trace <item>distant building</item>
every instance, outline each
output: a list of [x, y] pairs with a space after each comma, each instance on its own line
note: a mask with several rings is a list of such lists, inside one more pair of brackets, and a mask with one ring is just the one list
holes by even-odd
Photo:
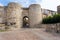
[[59, 15], [60, 13], [60, 4], [58, 7], [57, 5], [57, 11]]
[[57, 12], [55, 11], [50, 10], [46, 9], [40, 9], [42, 10], [43, 18], [50, 16], [54, 16], [52, 15], [57, 14]]

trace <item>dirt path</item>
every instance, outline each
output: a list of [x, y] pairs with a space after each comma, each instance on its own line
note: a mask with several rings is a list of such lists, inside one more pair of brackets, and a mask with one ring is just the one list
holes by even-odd
[[60, 40], [60, 36], [55, 36], [50, 33], [45, 32], [43, 29], [21, 29], [19, 30], [6, 32], [0, 32], [0, 40]]
[[41, 29], [36, 30], [38, 29], [34, 30], [32, 30], [32, 34], [33, 33], [38, 36], [44, 40], [60, 40], [60, 35], [50, 33], [45, 31]]

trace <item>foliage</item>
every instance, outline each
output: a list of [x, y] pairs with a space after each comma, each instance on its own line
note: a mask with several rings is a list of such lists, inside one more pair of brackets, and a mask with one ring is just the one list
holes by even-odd
[[0, 30], [0, 32], [5, 32], [7, 30]]
[[44, 24], [49, 24], [56, 23], [60, 23], [60, 14], [56, 14], [52, 16], [50, 16], [48, 17], [43, 19], [42, 22]]

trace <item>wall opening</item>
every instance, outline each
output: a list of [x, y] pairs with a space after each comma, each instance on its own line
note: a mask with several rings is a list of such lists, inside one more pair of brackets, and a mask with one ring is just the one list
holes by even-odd
[[23, 28], [29, 28], [29, 20], [28, 16], [24, 16], [23, 19]]

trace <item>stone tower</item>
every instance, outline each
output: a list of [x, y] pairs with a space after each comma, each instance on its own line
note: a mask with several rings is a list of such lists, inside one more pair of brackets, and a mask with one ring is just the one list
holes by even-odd
[[6, 6], [4, 7], [2, 11], [4, 10], [4, 14], [3, 12], [4, 15], [3, 20], [6, 26], [9, 27], [14, 28], [15, 27], [20, 28], [24, 26], [25, 27], [37, 27], [41, 24], [42, 20], [42, 19], [41, 6], [38, 4], [33, 4], [31, 5], [27, 8], [23, 8], [20, 4], [13, 2], [10, 3]]
[[42, 18], [41, 7], [39, 4], [32, 4], [31, 6], [30, 4], [29, 11], [29, 15], [30, 27], [35, 27], [40, 26], [38, 25], [42, 22]]
[[8, 4], [7, 9], [7, 17], [6, 15], [7, 21], [8, 26], [9, 25], [13, 25], [13, 24], [17, 27], [19, 28], [22, 27], [22, 12], [21, 5], [17, 3], [12, 2]]

